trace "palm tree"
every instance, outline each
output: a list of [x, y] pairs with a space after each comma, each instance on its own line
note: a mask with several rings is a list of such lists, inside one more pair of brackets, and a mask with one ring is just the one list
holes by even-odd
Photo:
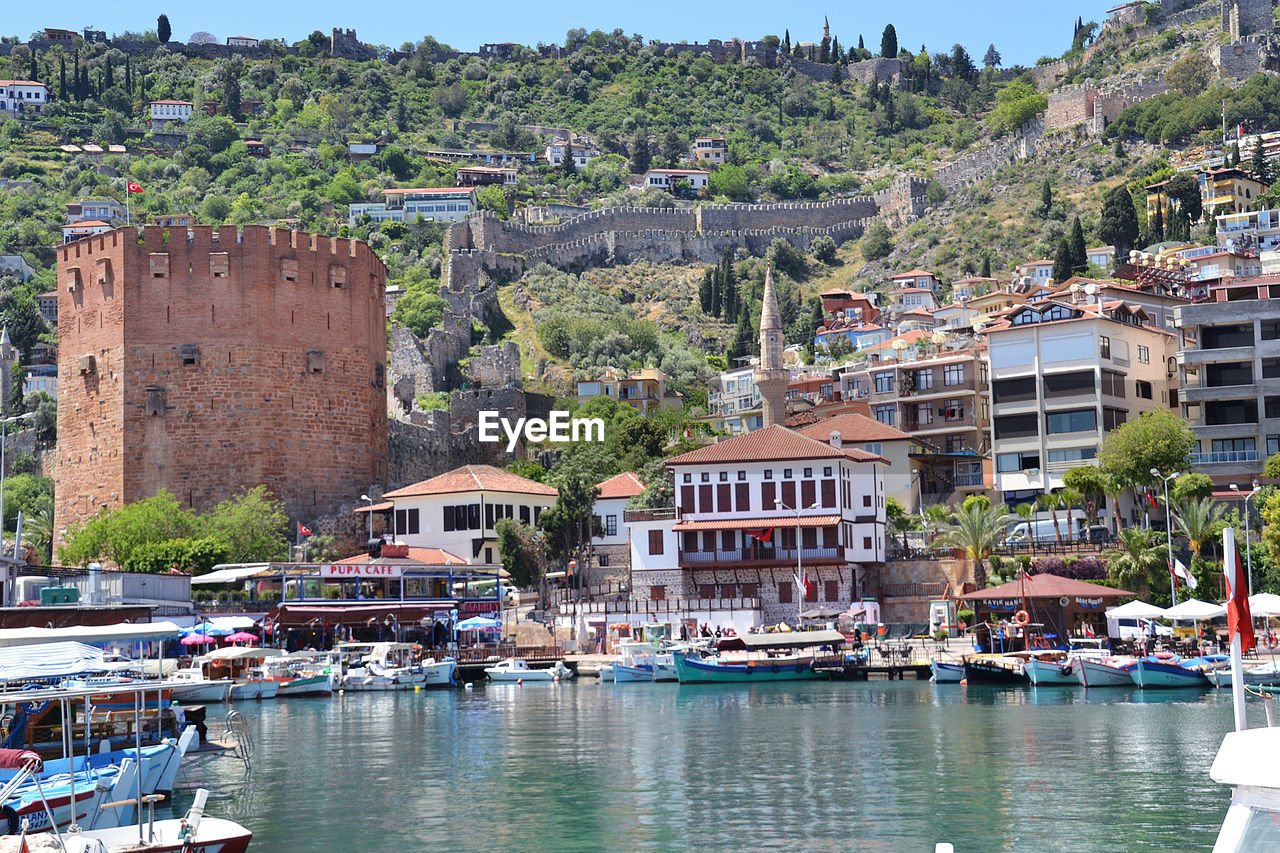
[[1030, 542], [1032, 555], [1035, 553], [1034, 528], [1033, 522], [1038, 510], [1035, 503], [1024, 503], [1018, 505], [1014, 511], [1026, 522], [1027, 526], [1028, 537]]
[[943, 504], [937, 503], [925, 507], [922, 513], [923, 519], [930, 533], [930, 541], [937, 535], [937, 531], [944, 525], [950, 514], [949, 508]]
[[1037, 497], [1037, 504], [1041, 507], [1049, 510], [1055, 531], [1055, 535], [1058, 543], [1062, 543], [1062, 536], [1057, 514], [1057, 509], [1062, 506], [1062, 499], [1059, 492], [1048, 492]]
[[1178, 528], [1182, 537], [1186, 538], [1195, 558], [1200, 558], [1203, 544], [1216, 536], [1220, 529], [1226, 505], [1216, 502], [1212, 497], [1188, 498], [1177, 507], [1174, 516]]
[[974, 565], [974, 582], [978, 589], [985, 588], [987, 580], [986, 561], [1007, 532], [1009, 526], [1018, 521], [1018, 516], [1009, 512], [1004, 504], [992, 507], [982, 502], [972, 502], [968, 509], [962, 507], [952, 512], [947, 526], [941, 530], [929, 547], [934, 550], [947, 548], [961, 550]]
[[28, 517], [24, 518], [24, 525], [23, 532], [28, 543], [39, 551], [43, 560], [47, 563], [52, 563], [52, 550], [54, 526], [54, 503], [52, 498], [48, 498]]
[[1126, 487], [1111, 477], [1106, 477], [1103, 492], [1111, 507], [1114, 527], [1114, 532], [1118, 537], [1121, 529], [1120, 522], [1121, 515], [1119, 501], [1124, 492]]
[[1120, 587], [1138, 592], [1140, 597], [1146, 598], [1151, 583], [1167, 566], [1167, 550], [1165, 546], [1153, 544], [1151, 530], [1134, 527], [1121, 530], [1118, 536], [1116, 549], [1106, 551], [1102, 554], [1108, 561], [1108, 577], [1110, 582]]
[[1060, 498], [1061, 504], [1067, 511], [1067, 517], [1068, 539], [1074, 539], [1072, 532], [1074, 528], [1071, 518], [1071, 509], [1078, 506], [1082, 506], [1084, 502], [1084, 495], [1080, 490], [1070, 487], [1066, 487], [1057, 492]]

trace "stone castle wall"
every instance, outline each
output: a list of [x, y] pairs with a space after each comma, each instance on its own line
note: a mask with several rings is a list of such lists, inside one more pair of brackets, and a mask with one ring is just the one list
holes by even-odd
[[122, 228], [58, 248], [60, 431], [55, 481], [57, 528], [83, 520], [103, 507], [115, 507], [168, 489], [186, 505], [203, 510], [250, 487], [265, 483], [281, 500], [292, 519], [315, 518], [386, 478], [384, 266], [364, 243], [255, 226], [192, 229], [186, 239], [158, 227]]
[[1216, 45], [1208, 49], [1208, 57], [1222, 77], [1237, 80], [1245, 80], [1265, 68], [1269, 52], [1269, 38], [1259, 35], [1245, 37], [1229, 45]]
[[1017, 161], [1029, 158], [1037, 151], [1045, 130], [1044, 119], [1041, 115], [1009, 136], [1000, 138], [980, 150], [964, 156], [950, 164], [934, 169], [934, 178], [950, 192], [990, 177], [997, 171]]

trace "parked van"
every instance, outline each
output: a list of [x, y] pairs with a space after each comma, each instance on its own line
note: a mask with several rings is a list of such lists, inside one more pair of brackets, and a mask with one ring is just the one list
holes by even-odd
[[1174, 633], [1173, 628], [1154, 623], [1149, 619], [1125, 618], [1116, 618], [1108, 617], [1108, 633], [1111, 637], [1126, 641], [1139, 640], [1145, 636], [1166, 637], [1172, 637]]
[[1010, 526], [1006, 539], [1010, 544], [1025, 543], [1033, 540], [1037, 544], [1057, 543], [1059, 531], [1063, 542], [1080, 541], [1086, 538], [1085, 527], [1086, 518], [1079, 512], [1068, 518], [1065, 512], [1059, 512], [1056, 528], [1052, 517], [1046, 513], [1029, 521], [1020, 521]]

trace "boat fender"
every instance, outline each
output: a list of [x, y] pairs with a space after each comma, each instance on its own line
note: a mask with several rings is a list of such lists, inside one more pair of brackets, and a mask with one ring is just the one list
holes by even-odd
[[15, 835], [19, 833], [20, 829], [20, 824], [19, 817], [15, 809], [10, 806], [6, 805], [0, 808], [0, 817], [7, 822], [7, 830], [5, 834], [10, 835]]
[[1018, 610], [1014, 617], [1014, 623], [1018, 626], [1022, 627], [1028, 625], [1030, 622], [1030, 617], [1027, 611], [1023, 610]]
[[771, 665], [771, 673], [777, 673], [781, 670], [778, 664], [775, 663]]
[[750, 675], [754, 674], [755, 666], [753, 662], [748, 662], [745, 666], [745, 671], [744, 669], [746, 675]]

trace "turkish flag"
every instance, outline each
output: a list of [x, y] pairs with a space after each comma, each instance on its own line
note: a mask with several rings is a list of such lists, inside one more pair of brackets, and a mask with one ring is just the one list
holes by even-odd
[[144, 189], [139, 185], [133, 182], [127, 182], [127, 191], [130, 193], [143, 193]]
[[745, 532], [753, 539], [759, 542], [770, 544], [774, 528], [771, 527], [766, 529], [746, 530]]
[[312, 535], [312, 530], [299, 522], [298, 526], [299, 530], [299, 534], [304, 536], [308, 536]]
[[1146, 493], [1146, 498], [1151, 507], [1158, 509], [1159, 505], [1153, 495], [1149, 492]]
[[1248, 653], [1256, 644], [1249, 604], [1245, 572], [1237, 547], [1226, 554], [1224, 561], [1224, 572], [1228, 581], [1230, 598], [1227, 603], [1227, 612], [1229, 632], [1232, 637], [1238, 633], [1241, 639], [1241, 653]]

